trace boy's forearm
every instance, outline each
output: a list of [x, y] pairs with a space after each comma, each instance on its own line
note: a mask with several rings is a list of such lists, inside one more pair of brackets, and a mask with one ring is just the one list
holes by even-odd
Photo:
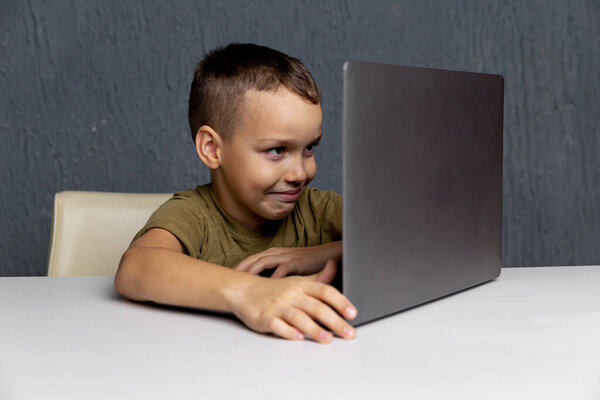
[[[181, 306], [203, 308], [217, 311], [232, 312], [237, 302], [237, 297], [258, 277], [254, 275], [205, 262], [166, 248], [141, 246], [128, 249], [121, 260], [115, 280], [115, 286], [118, 292], [132, 300], [141, 301], [153, 301], [166, 304]], [[318, 265], [322, 265], [330, 259], [340, 262], [342, 254], [342, 241], [304, 248]]]
[[131, 299], [138, 301], [153, 301], [166, 304], [181, 306], [203, 308], [217, 311], [232, 312], [235, 302], [236, 295], [240, 293], [258, 277], [199, 260], [178, 252], [168, 249], [153, 247], [132, 247], [123, 255], [115, 280], [115, 286], [118, 292]]
[[[230, 269], [195, 259], [173, 249], [153, 246], [133, 246], [123, 255], [115, 280], [115, 286], [120, 293], [134, 300], [141, 301], [150, 300], [166, 304], [200, 308], [234, 313], [248, 327], [259, 332], [270, 332], [289, 339], [302, 339], [307, 335], [318, 341], [325, 343], [331, 341], [332, 335], [329, 329], [339, 336], [349, 339], [355, 337], [355, 331], [343, 318], [353, 319], [356, 315], [356, 308], [336, 289], [327, 285], [335, 274], [335, 263], [330, 261], [322, 273], [304, 277], [289, 277], [285, 279], [270, 279]], [[333, 251], [334, 245], [329, 245], [320, 250]], [[319, 326], [315, 321], [321, 322], [323, 326]]]

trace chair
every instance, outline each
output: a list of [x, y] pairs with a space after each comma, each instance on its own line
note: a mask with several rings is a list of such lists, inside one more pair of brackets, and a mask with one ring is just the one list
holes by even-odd
[[52, 229], [48, 261], [48, 276], [99, 275], [115, 275], [122, 255], [139, 229], [143, 227], [152, 212], [173, 195], [171, 194], [144, 194], [77, 191], [64, 191], [55, 194], [52, 222]]

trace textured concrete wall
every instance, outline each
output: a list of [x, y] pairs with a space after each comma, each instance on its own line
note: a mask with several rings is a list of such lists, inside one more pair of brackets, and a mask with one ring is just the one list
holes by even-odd
[[208, 174], [194, 155], [186, 120], [187, 94], [194, 64], [208, 49], [234, 41], [266, 44], [301, 58], [313, 72], [324, 94], [324, 142], [320, 148], [317, 187], [341, 190], [341, 65], [347, 59], [466, 70], [504, 74], [506, 85], [505, 102], [504, 265], [538, 265], [600, 263], [600, 95], [600, 0], [465, 1], [169, 1], [121, 0], [75, 1], [3, 1], [0, 10], [0, 182], [0, 275], [44, 275], [54, 192], [71, 189], [142, 192], [165, 192], [190, 187], [207, 180]]

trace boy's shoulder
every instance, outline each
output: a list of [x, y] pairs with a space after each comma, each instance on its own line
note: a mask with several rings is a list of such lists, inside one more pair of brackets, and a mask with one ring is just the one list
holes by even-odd
[[192, 189], [184, 190], [175, 192], [170, 200], [190, 201], [197, 202], [204, 202], [212, 200], [212, 196], [210, 186], [210, 184], [205, 184], [196, 186], [196, 188]]
[[191, 244], [194, 237], [198, 237], [204, 230], [207, 217], [214, 213], [216, 208], [215, 200], [212, 196], [209, 185], [200, 185], [193, 189], [175, 192], [172, 197], [160, 206], [150, 217], [145, 225], [135, 236], [133, 241], [137, 240], [141, 236], [150, 229], [157, 228], [165, 229], [175, 235], [184, 245], [189, 250], [195, 246]]
[[195, 214], [209, 212], [207, 213], [218, 211], [219, 207], [209, 184], [195, 186], [197, 188], [185, 190], [175, 192], [171, 198], [158, 209], [168, 213], [178, 210], [193, 212]]

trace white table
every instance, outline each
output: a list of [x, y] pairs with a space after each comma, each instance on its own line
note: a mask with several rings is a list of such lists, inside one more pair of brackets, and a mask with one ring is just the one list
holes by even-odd
[[357, 338], [351, 342], [336, 338], [329, 346], [309, 341], [293, 342], [253, 333], [232, 317], [128, 302], [116, 294], [110, 277], [31, 278], [0, 278], [0, 399], [298, 399], [545, 399], [600, 399], [600, 266], [505, 269], [497, 280], [358, 328]]

